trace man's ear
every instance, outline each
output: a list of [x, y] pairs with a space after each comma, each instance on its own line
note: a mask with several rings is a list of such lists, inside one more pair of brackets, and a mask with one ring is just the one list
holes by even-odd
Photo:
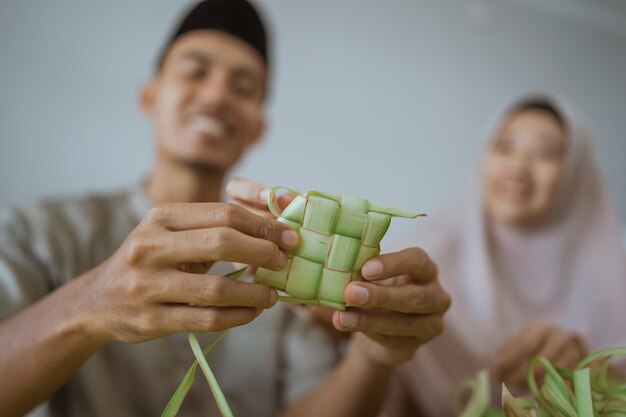
[[141, 86], [138, 99], [140, 108], [143, 113], [150, 116], [154, 113], [155, 106], [156, 100], [156, 92], [157, 88], [156, 84], [156, 80], [153, 79]]

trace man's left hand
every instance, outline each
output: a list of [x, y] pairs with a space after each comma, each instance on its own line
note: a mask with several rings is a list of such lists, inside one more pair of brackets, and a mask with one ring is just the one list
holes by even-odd
[[418, 248], [410, 248], [397, 252], [380, 255], [367, 261], [361, 269], [364, 281], [348, 283], [344, 291], [344, 299], [349, 307], [347, 311], [334, 311], [332, 318], [333, 326], [338, 330], [348, 332], [362, 332], [366, 337], [356, 334], [353, 341], [372, 359], [382, 365], [394, 366], [410, 358], [418, 347], [440, 334], [443, 329], [443, 315], [449, 307], [451, 302], [450, 297], [441, 287], [438, 280], [437, 267], [424, 251]]

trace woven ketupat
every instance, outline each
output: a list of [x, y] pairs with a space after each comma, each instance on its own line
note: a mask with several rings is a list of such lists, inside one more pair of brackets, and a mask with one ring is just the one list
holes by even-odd
[[345, 310], [346, 306], [343, 297], [343, 290], [350, 281], [362, 280], [360, 269], [366, 261], [380, 253], [380, 242], [386, 233], [392, 216], [414, 218], [421, 214], [373, 204], [364, 199], [344, 194], [337, 195], [311, 191], [303, 195], [297, 195], [282, 213], [278, 212], [273, 204], [274, 194], [279, 187], [274, 187], [270, 193], [268, 201], [270, 208], [280, 221], [286, 223], [299, 232], [300, 242], [297, 248], [287, 254], [289, 259], [286, 267], [280, 271], [258, 268], [254, 282], [263, 283], [288, 294], [286, 301], [307, 304], [320, 304], [338, 309]]

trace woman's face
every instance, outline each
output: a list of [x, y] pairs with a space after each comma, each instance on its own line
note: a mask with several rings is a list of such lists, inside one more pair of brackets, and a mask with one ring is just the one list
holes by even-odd
[[552, 203], [562, 174], [566, 143], [565, 135], [559, 123], [554, 116], [542, 110], [528, 109], [512, 114], [502, 125], [497, 135], [491, 143], [483, 164], [484, 197], [486, 210], [491, 217], [507, 224], [523, 226], [535, 223], [545, 215]]

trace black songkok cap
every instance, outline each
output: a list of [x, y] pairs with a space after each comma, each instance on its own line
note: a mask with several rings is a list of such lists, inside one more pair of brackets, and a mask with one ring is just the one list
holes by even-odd
[[195, 30], [218, 30], [234, 36], [252, 46], [261, 56], [267, 67], [268, 59], [267, 34], [259, 14], [255, 8], [246, 0], [205, 0], [193, 7], [185, 16], [177, 29], [165, 45], [158, 61], [159, 68], [168, 50], [178, 37]]

